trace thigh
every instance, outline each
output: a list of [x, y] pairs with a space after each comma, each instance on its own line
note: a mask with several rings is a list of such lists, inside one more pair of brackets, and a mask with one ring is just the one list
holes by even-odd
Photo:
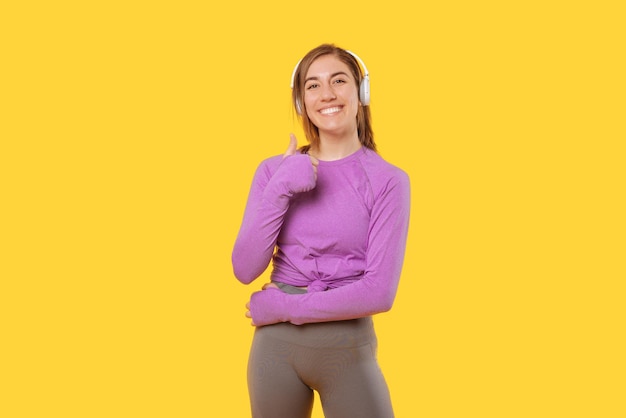
[[292, 344], [273, 338], [263, 327], [256, 329], [248, 364], [248, 386], [253, 418], [310, 418], [313, 404], [313, 391], [307, 385], [302, 382], [293, 367], [293, 359], [298, 347]]
[[376, 358], [375, 346], [368, 344], [362, 346], [344, 350], [344, 353], [334, 352], [334, 360], [328, 359], [326, 365], [334, 365], [334, 370], [327, 370], [326, 377], [319, 389], [320, 397], [326, 418], [343, 418], [348, 417], [371, 418], [392, 418], [394, 415], [388, 387]]

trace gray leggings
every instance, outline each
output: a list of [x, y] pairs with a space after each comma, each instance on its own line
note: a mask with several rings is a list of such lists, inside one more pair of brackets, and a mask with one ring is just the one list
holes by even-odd
[[248, 384], [253, 418], [310, 418], [314, 399], [313, 390], [318, 391], [324, 413], [326, 418], [390, 418], [394, 416], [388, 388], [376, 359], [377, 341], [371, 316], [353, 320], [297, 325], [282, 323], [256, 328], [248, 364]]

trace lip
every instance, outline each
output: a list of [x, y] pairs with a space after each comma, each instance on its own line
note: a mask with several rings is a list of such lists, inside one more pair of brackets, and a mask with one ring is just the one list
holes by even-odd
[[331, 116], [336, 114], [343, 110], [343, 106], [339, 105], [333, 105], [335, 106], [330, 106], [319, 109], [318, 112], [325, 116]]

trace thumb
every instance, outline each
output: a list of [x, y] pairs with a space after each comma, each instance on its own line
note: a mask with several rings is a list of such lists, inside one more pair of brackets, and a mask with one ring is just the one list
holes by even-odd
[[293, 155], [296, 153], [297, 147], [297, 139], [293, 133], [291, 133], [290, 136], [290, 142], [288, 147], [285, 153], [284, 152], [283, 158], [285, 158], [288, 156]]

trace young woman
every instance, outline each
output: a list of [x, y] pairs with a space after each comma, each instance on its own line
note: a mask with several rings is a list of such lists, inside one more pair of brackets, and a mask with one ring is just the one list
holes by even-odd
[[394, 417], [389, 392], [376, 358], [377, 340], [371, 315], [390, 310], [393, 304], [402, 268], [409, 220], [410, 184], [405, 172], [387, 162], [376, 152], [369, 111], [369, 75], [363, 62], [353, 53], [325, 43], [310, 51], [297, 65], [292, 76], [293, 100], [309, 143], [298, 150], [294, 135], [285, 154], [265, 159], [255, 173], [242, 223], [232, 254], [234, 273], [241, 282], [248, 284], [261, 275], [272, 260], [271, 282], [250, 297], [246, 314], [256, 327], [248, 365], [248, 383], [253, 418], [310, 418], [315, 390], [319, 393], [325, 416], [340, 418], [379, 418]]

